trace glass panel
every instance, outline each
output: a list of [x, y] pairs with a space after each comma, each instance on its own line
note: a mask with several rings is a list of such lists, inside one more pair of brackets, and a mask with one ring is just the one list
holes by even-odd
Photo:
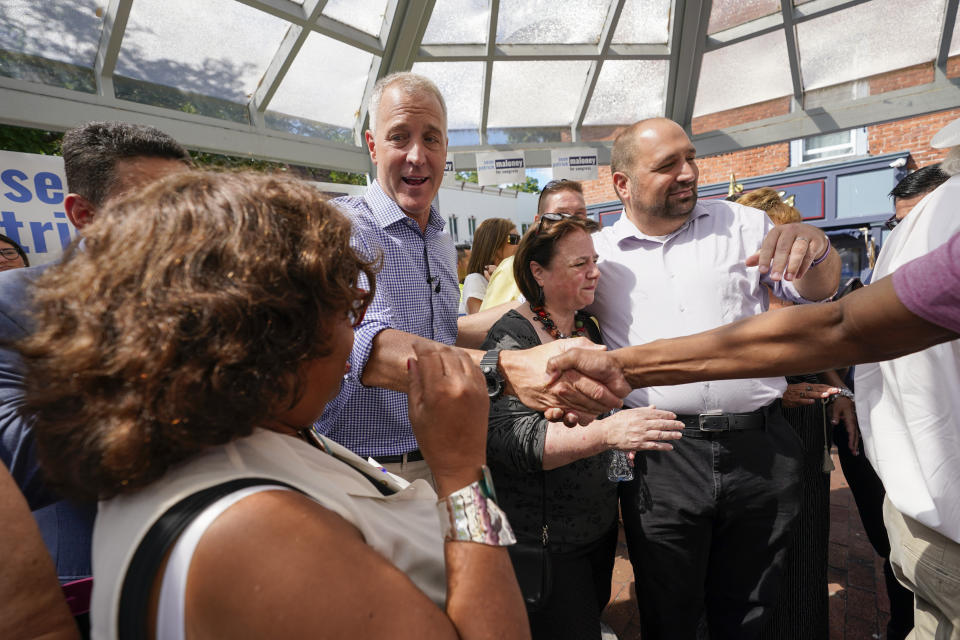
[[374, 36], [379, 36], [383, 25], [385, 12], [388, 0], [329, 0], [322, 11], [323, 15], [342, 23], [356, 28]]
[[449, 147], [460, 146], [475, 146], [480, 144], [480, 135], [478, 129], [468, 129], [462, 130], [448, 129]]
[[0, 5], [0, 49], [91, 68], [94, 66], [102, 26], [101, 15], [107, 0], [51, 0], [40, 2], [33, 0], [4, 0]]
[[114, 75], [114, 90], [117, 98], [150, 105], [168, 108], [183, 112], [219, 118], [241, 123], [249, 123], [249, 113], [245, 104], [161, 85]]
[[0, 4], [0, 75], [91, 93], [97, 92], [93, 71], [102, 24], [100, 16], [106, 0], [54, 0], [42, 3], [31, 0], [6, 0]]
[[622, 11], [612, 42], [616, 44], [667, 44], [669, 37], [669, 27], [672, 4], [670, 0], [627, 0]]
[[552, 0], [501, 0], [499, 7], [496, 42], [500, 43], [519, 44], [597, 44], [610, 4], [610, 0], [567, 0], [563, 2]]
[[586, 61], [534, 61], [530, 62], [494, 62], [493, 69], [488, 120], [488, 126], [492, 128], [509, 127], [570, 125], [573, 120], [585, 82], [590, 63]]
[[948, 56], [952, 56], [960, 54], [960, 12], [958, 10], [957, 19], [954, 25], [951, 41], [948, 53]]
[[607, 60], [602, 66], [583, 124], [587, 125], [620, 124], [632, 123], [643, 118], [663, 115], [667, 77], [668, 60], [651, 60], [631, 61]]
[[264, 115], [265, 124], [269, 128], [299, 135], [318, 138], [346, 144], [353, 144], [353, 133], [352, 129], [327, 125], [304, 118], [297, 118], [267, 110]]
[[944, 5], [944, 0], [935, 0], [919, 3], [905, 3], [900, 0], [875, 0], [798, 24], [797, 37], [802, 75], [805, 89], [813, 89], [873, 75], [933, 60], [936, 56]]
[[488, 144], [502, 144], [545, 143], [567, 141], [571, 139], [569, 127], [522, 127], [520, 128], [491, 128], [487, 130]]
[[412, 72], [424, 75], [435, 82], [443, 95], [447, 106], [449, 129], [479, 129], [482, 112], [483, 76], [485, 63], [479, 61], [475, 62], [420, 62], [413, 65]]
[[793, 89], [785, 38], [782, 29], [773, 32], [706, 53], [703, 57], [694, 111], [694, 116], [713, 113], [793, 94]]
[[232, 0], [164, 0], [164, 2], [134, 2], [118, 58], [117, 73], [130, 78], [236, 102], [246, 102], [255, 89], [289, 26], [285, 21]]
[[316, 33], [311, 33], [293, 62], [269, 105], [271, 110], [292, 116], [352, 129], [355, 124], [367, 82], [375, 56], [369, 53]]
[[424, 44], [486, 44], [490, 11], [489, 0], [437, 0], [422, 42]]
[[716, 33], [780, 11], [781, 7], [780, 0], [714, 0], [712, 6], [708, 28], [708, 34]]
[[837, 176], [837, 218], [852, 218], [875, 215], [888, 215], [893, 213], [893, 204], [887, 193], [896, 185], [895, 174], [896, 170], [892, 168], [883, 169], [856, 174]]

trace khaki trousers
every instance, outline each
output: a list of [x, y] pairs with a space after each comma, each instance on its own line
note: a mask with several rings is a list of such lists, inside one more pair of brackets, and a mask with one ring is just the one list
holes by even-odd
[[890, 542], [890, 560], [895, 574], [899, 581], [915, 594], [914, 630], [907, 638], [917, 640], [960, 640], [960, 544], [902, 514], [885, 498], [883, 507], [884, 519]]

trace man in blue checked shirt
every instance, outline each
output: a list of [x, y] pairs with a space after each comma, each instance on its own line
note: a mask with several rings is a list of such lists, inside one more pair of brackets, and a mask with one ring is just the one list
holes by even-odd
[[[433, 484], [432, 475], [419, 450], [409, 422], [406, 389], [407, 359], [413, 355], [411, 344], [423, 339], [464, 347], [478, 346], [489, 326], [507, 309], [465, 317], [458, 333], [457, 305], [459, 293], [454, 242], [444, 231], [444, 221], [432, 203], [441, 185], [447, 152], [446, 109], [442, 94], [429, 79], [404, 71], [379, 80], [370, 97], [370, 129], [364, 134], [378, 177], [363, 197], [344, 197], [333, 201], [353, 220], [353, 246], [365, 257], [383, 256], [374, 299], [356, 332], [349, 373], [344, 379], [341, 390], [314, 427], [362, 456], [371, 456], [393, 473], [411, 481], [420, 477]], [[535, 352], [491, 354], [505, 378], [506, 389], [522, 398], [528, 405], [543, 409], [562, 406], [574, 409], [582, 420], [620, 404], [619, 398], [628, 391], [620, 379], [599, 384], [587, 378], [562, 380], [545, 391], [545, 361], [559, 341]], [[484, 353], [475, 350], [470, 354], [479, 365]], [[578, 346], [569, 340], [564, 347]]]

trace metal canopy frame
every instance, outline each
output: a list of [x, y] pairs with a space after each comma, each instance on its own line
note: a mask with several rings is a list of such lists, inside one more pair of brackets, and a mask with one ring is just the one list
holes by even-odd
[[[155, 125], [197, 150], [364, 173], [372, 171], [362, 135], [368, 123], [367, 100], [375, 81], [392, 72], [410, 69], [415, 62], [478, 61], [484, 64], [479, 146], [453, 147], [457, 169], [475, 167], [474, 151], [496, 149], [525, 149], [528, 166], [550, 166], [550, 149], [567, 146], [588, 146], [598, 149], [600, 163], [609, 163], [610, 142], [583, 142], [582, 129], [603, 65], [608, 60], [668, 60], [664, 114], [690, 130], [703, 54], [764, 34], [784, 30], [792, 83], [792, 108], [789, 114], [692, 136], [701, 155], [711, 155], [923, 114], [960, 106], [960, 81], [946, 78], [947, 59], [960, 0], [946, 0], [932, 83], [809, 110], [803, 107], [804, 94], [795, 25], [870, 1], [866, 0], [815, 0], [794, 7], [793, 0], [781, 0], [779, 12], [707, 36], [712, 0], [674, 0], [667, 44], [613, 44], [613, 39], [627, 0], [614, 0], [605, 16], [598, 43], [576, 45], [496, 44], [500, 0], [491, 0], [486, 45], [421, 45], [436, 0], [388, 0], [379, 38], [322, 15], [327, 0], [233, 0], [288, 21], [290, 26], [248, 103], [249, 125], [122, 100], [114, 95], [113, 77], [126, 27], [134, 0], [110, 0], [106, 8], [94, 68], [96, 95], [0, 76], [0, 123], [62, 131], [93, 119], [119, 119]], [[353, 145], [294, 135], [266, 127], [264, 114], [309, 34], [317, 33], [375, 55], [353, 127]], [[495, 61], [540, 61], [589, 61], [589, 66], [566, 142], [490, 145], [487, 130], [492, 71]]]

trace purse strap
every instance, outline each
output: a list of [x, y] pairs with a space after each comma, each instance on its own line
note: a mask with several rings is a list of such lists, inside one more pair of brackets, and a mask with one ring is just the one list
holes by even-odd
[[259, 485], [275, 485], [284, 487], [300, 492], [297, 488], [283, 482], [266, 478], [241, 478], [210, 487], [186, 497], [165, 512], [151, 527], [138, 546], [125, 574], [120, 599], [117, 623], [118, 637], [123, 640], [149, 637], [147, 625], [150, 594], [160, 566], [166, 557], [169, 550], [187, 526], [207, 508], [221, 498], [248, 487]]

